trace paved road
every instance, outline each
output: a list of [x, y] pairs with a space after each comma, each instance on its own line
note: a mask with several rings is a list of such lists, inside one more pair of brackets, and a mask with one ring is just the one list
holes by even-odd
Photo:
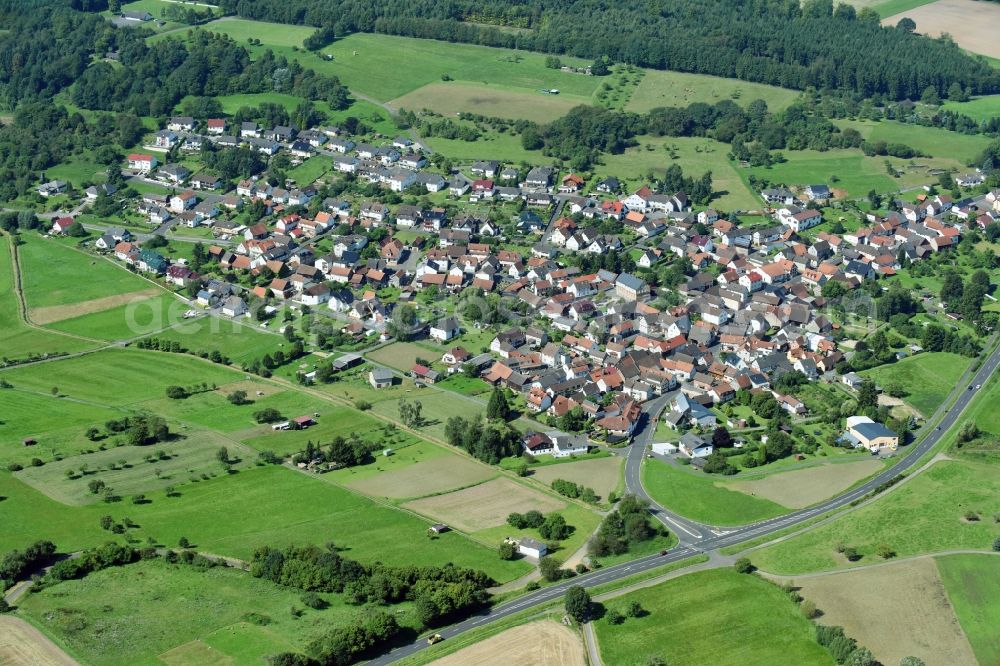
[[[1000, 363], [1000, 346], [991, 354], [968, 382], [955, 388], [959, 395], [954, 405], [947, 409], [939, 425], [932, 430], [918, 443], [911, 446], [906, 455], [894, 465], [867, 482], [821, 504], [776, 518], [728, 530], [716, 530], [678, 516], [655, 504], [650, 507], [655, 516], [670, 526], [670, 521], [677, 521], [699, 536], [678, 532], [682, 544], [665, 555], [651, 555], [572, 578], [487, 609], [461, 622], [438, 631], [445, 640], [525, 610], [560, 599], [571, 585], [580, 585], [586, 588], [612, 582], [702, 553], [752, 540], [800, 524], [826, 512], [846, 506], [868, 494], [881, 484], [912, 468], [957, 422], [977, 391], [964, 387], [985, 384]], [[425, 640], [417, 640], [369, 662], [376, 665], [389, 664], [414, 654], [427, 647]], [[655, 427], [648, 418], [633, 447], [639, 453], [630, 452], [629, 461], [635, 475], [639, 472], [633, 458], [640, 463], [646, 442], [650, 440]], [[662, 397], [646, 406], [649, 412], [666, 405], [666, 397]], [[641, 483], [633, 485], [638, 476], [626, 477], [630, 491], [641, 492]]]

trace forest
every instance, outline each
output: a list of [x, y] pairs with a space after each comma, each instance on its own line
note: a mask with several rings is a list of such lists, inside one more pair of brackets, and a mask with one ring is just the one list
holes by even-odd
[[[716, 0], [710, 3], [694, 0], [622, 0], [613, 4], [598, 0], [525, 0], [521, 2], [456, 0], [444, 4], [430, 0], [388, 0], [377, 3], [353, 0], [222, 0], [223, 8], [244, 18], [328, 27], [338, 36], [358, 32], [377, 32], [589, 58], [603, 58], [641, 66], [723, 76], [793, 88], [845, 89], [867, 96], [882, 94], [893, 100], [917, 99], [931, 86], [943, 97], [954, 83], [974, 94], [1000, 92], [1000, 74], [987, 64], [966, 54], [948, 38], [928, 39], [904, 27], [881, 27], [876, 12], [821, 0]], [[528, 28], [519, 31], [501, 30], [505, 27]]]

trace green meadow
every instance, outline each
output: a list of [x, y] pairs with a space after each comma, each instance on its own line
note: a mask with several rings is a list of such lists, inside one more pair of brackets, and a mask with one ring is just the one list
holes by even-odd
[[626, 110], [641, 113], [657, 107], [686, 106], [697, 101], [712, 104], [725, 100], [731, 100], [745, 106], [757, 99], [763, 99], [772, 111], [786, 108], [799, 96], [798, 91], [746, 81], [681, 72], [656, 70], [647, 70], [626, 106]]
[[991, 664], [1000, 663], [1000, 637], [996, 629], [1000, 624], [1000, 604], [996, 603], [1000, 595], [1000, 557], [970, 554], [936, 557], [938, 570], [961, 626], [967, 637], [980, 664]]
[[926, 416], [931, 415], [944, 400], [970, 364], [970, 359], [959, 355], [942, 352], [933, 352], [920, 354], [905, 358], [895, 363], [865, 371], [861, 374], [872, 379], [883, 388], [889, 384], [898, 384], [907, 392], [903, 399]]
[[985, 121], [1000, 116], [1000, 95], [976, 97], [966, 102], [956, 102], [948, 101], [944, 102], [944, 108], [950, 110], [969, 116], [979, 121]]

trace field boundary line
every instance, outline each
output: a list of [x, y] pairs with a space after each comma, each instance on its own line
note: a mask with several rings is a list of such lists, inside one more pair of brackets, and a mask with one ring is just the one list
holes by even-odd
[[825, 577], [877, 568], [882, 568], [913, 561], [958, 555], [973, 555], [1000, 556], [1000, 552], [985, 550], [963, 549], [953, 549], [903, 557], [898, 558], [894, 557], [888, 560], [847, 568], [814, 572], [796, 575], [788, 575], [772, 573], [762, 570], [758, 570], [762, 576], [772, 579], [784, 581], [792, 581], [800, 579], [808, 579]]

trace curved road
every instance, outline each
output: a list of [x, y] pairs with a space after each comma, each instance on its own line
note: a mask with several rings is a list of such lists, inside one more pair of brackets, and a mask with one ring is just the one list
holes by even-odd
[[[652, 555], [580, 575], [487, 609], [461, 622], [439, 630], [442, 637], [448, 639], [530, 608], [561, 598], [569, 587], [579, 585], [589, 588], [618, 580], [702, 553], [752, 540], [807, 521], [819, 515], [845, 506], [865, 496], [881, 484], [910, 469], [954, 426], [976, 393], [966, 386], [984, 385], [1000, 363], [1000, 347], [997, 347], [968, 381], [955, 389], [959, 394], [955, 404], [948, 409], [939, 424], [918, 443], [911, 446], [906, 455], [894, 465], [866, 482], [843, 494], [818, 505], [768, 520], [727, 530], [720, 530], [683, 518], [652, 502], [649, 507], [654, 516], [678, 534], [681, 544], [665, 555]], [[663, 408], [669, 396], [662, 396], [646, 405], [647, 417], [630, 450], [626, 466], [626, 483], [630, 492], [647, 497], [641, 485], [639, 474], [642, 458], [655, 430], [650, 415]], [[419, 639], [368, 662], [377, 665], [389, 664], [414, 654], [427, 647], [425, 639]]]

